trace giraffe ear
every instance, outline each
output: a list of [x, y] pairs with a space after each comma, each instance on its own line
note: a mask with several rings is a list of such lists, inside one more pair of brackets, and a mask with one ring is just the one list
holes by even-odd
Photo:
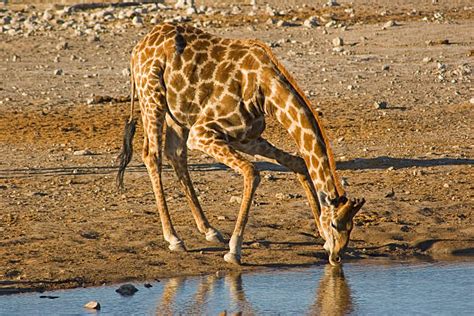
[[345, 223], [351, 220], [361, 208], [364, 204], [365, 203], [365, 199], [361, 198], [363, 199], [355, 199], [347, 200], [346, 198], [346, 202], [338, 208], [333, 218], [335, 222], [339, 225], [345, 225]]

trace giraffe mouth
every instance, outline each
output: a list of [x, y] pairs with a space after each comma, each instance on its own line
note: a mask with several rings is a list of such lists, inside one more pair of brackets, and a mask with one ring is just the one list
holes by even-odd
[[329, 254], [329, 263], [333, 266], [338, 266], [342, 263], [342, 259], [341, 256], [337, 255]]

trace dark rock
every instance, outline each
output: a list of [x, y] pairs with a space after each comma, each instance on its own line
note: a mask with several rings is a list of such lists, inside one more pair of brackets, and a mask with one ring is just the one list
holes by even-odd
[[94, 231], [84, 231], [79, 234], [84, 238], [89, 239], [97, 239], [101, 236], [100, 235], [98, 232]]
[[125, 285], [121, 285], [116, 291], [118, 293], [123, 296], [131, 296], [135, 294], [138, 290], [134, 285], [130, 284], [123, 284]]

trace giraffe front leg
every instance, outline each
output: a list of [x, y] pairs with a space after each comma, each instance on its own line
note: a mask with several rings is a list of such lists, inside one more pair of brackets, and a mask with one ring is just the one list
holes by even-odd
[[164, 113], [160, 113], [158, 108], [149, 108], [153, 113], [153, 115], [142, 115], [144, 130], [143, 160], [146, 166], [152, 185], [162, 225], [164, 238], [169, 244], [169, 249], [173, 251], [185, 251], [184, 243], [177, 235], [173, 226], [171, 220], [165, 199], [161, 176], [162, 170], [162, 137], [164, 122]]
[[251, 142], [244, 144], [237, 144], [237, 149], [253, 156], [257, 155], [279, 164], [287, 168], [296, 174], [298, 179], [304, 190], [306, 195], [317, 227], [319, 232], [322, 236], [324, 238], [322, 229], [320, 223], [320, 207], [314, 187], [310, 179], [306, 165], [302, 158], [288, 153], [276, 147], [263, 138], [259, 138]]
[[243, 175], [244, 179], [244, 187], [242, 201], [240, 209], [233, 233], [229, 243], [229, 251], [224, 257], [225, 262], [241, 265], [241, 251], [245, 226], [247, 222], [252, 199], [256, 189], [260, 181], [259, 173], [252, 163], [247, 160], [224, 141], [219, 136], [216, 132], [209, 130], [202, 126], [194, 126], [191, 130], [187, 144], [190, 149], [198, 149], [210, 155], [220, 162], [225, 164], [234, 170]]
[[196, 195], [189, 173], [187, 163], [187, 152], [186, 141], [188, 137], [188, 131], [174, 122], [171, 117], [167, 115], [166, 118], [166, 126], [165, 155], [170, 162], [175, 172], [184, 192], [191, 209], [192, 214], [196, 223], [198, 230], [205, 235], [207, 241], [218, 243], [223, 243], [224, 241], [222, 236], [219, 231], [210, 225], [202, 209], [199, 201]]

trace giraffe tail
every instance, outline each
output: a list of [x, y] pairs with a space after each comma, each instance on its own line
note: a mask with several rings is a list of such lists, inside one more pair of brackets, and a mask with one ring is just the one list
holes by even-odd
[[135, 134], [136, 128], [137, 119], [133, 118], [134, 107], [135, 89], [135, 85], [133, 71], [133, 64], [131, 70], [131, 76], [130, 80], [131, 84], [131, 101], [130, 116], [128, 120], [125, 125], [124, 129], [123, 144], [122, 149], [117, 159], [119, 162], [119, 168], [116, 179], [116, 183], [118, 190], [124, 190], [124, 176], [125, 170], [127, 166], [130, 162], [132, 158], [133, 154], [133, 138]]

